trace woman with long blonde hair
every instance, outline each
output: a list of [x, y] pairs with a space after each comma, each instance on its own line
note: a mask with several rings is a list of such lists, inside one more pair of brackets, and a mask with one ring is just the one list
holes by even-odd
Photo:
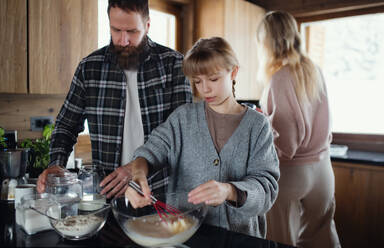
[[333, 218], [335, 210], [334, 187], [334, 176], [330, 160], [329, 150], [331, 138], [329, 105], [324, 80], [320, 71], [308, 57], [302, 52], [300, 36], [294, 17], [288, 13], [280, 11], [266, 13], [257, 30], [257, 38], [260, 64], [258, 76], [264, 87], [261, 102], [263, 112], [269, 117], [274, 133], [274, 143], [279, 156], [281, 176], [279, 182], [279, 192], [277, 200], [267, 216], [268, 223], [267, 237], [272, 240], [300, 247], [339, 247], [340, 245]]

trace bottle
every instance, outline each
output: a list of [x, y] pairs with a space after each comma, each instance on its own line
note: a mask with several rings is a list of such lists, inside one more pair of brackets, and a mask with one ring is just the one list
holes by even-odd
[[8, 192], [7, 199], [10, 200], [15, 200], [15, 189], [17, 185], [17, 180], [15, 179], [10, 179], [8, 186]]

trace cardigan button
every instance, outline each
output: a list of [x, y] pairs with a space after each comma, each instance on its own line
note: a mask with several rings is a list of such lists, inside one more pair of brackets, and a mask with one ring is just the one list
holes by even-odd
[[214, 167], [215, 166], [218, 166], [219, 164], [219, 159], [215, 159], [213, 162]]

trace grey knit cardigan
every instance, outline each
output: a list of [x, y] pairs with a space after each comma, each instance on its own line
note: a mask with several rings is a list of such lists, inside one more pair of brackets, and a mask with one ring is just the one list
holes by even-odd
[[273, 142], [273, 135], [268, 121], [264, 115], [248, 108], [237, 128], [218, 154], [216, 150], [207, 125], [204, 102], [185, 104], [176, 109], [163, 124], [159, 125], [151, 134], [147, 142], [136, 150], [133, 158], [144, 157], [155, 170], [169, 166], [170, 172], [168, 192], [189, 192], [197, 186], [210, 180], [231, 183], [239, 189], [247, 192], [247, 199], [242, 207], [235, 207], [227, 203], [222, 204], [216, 207], [210, 207], [204, 222], [216, 226], [258, 237], [265, 238], [266, 232], [266, 223], [265, 214], [272, 206], [278, 194], [279, 165]]

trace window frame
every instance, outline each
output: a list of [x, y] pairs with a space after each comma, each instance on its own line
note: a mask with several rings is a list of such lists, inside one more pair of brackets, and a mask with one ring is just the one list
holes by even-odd
[[182, 6], [177, 4], [172, 3], [168, 1], [152, 0], [149, 3], [149, 8], [155, 10], [170, 14], [175, 16], [176, 20], [176, 30], [175, 28], [176, 35], [175, 50], [180, 51], [182, 50], [183, 44], [182, 28], [183, 24], [183, 20], [181, 15], [182, 11]]
[[[332, 132], [333, 137], [332, 144], [347, 145], [351, 149], [366, 151], [379, 152], [384, 152], [384, 135], [378, 134], [363, 134], [352, 133]], [[328, 20], [338, 18], [380, 13], [384, 13], [384, 6], [378, 6], [374, 7], [356, 9], [337, 11], [330, 11], [329, 13], [314, 15], [295, 17], [300, 33], [301, 24], [309, 22]]]

